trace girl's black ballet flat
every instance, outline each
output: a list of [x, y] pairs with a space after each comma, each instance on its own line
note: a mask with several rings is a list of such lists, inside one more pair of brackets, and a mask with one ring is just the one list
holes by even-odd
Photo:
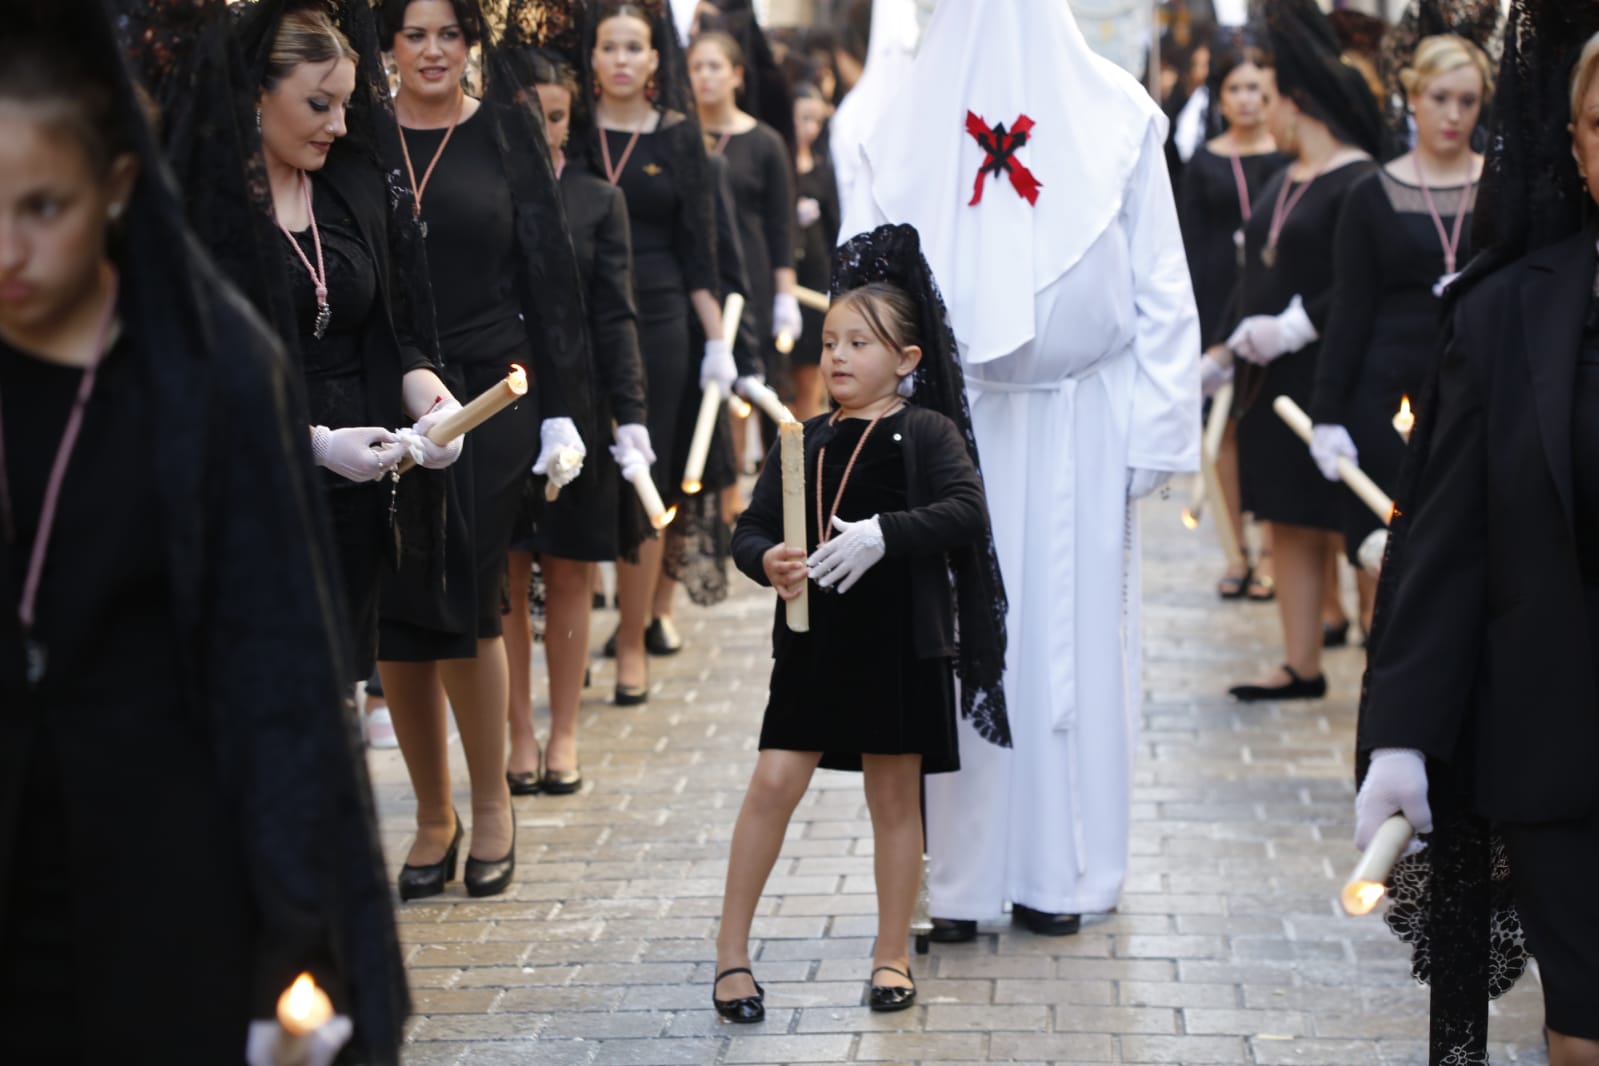
[[406, 901], [430, 897], [442, 894], [447, 883], [456, 878], [459, 848], [463, 835], [462, 825], [458, 815], [453, 812], [455, 820], [455, 831], [450, 845], [444, 857], [439, 863], [423, 866], [403, 865], [398, 878], [398, 889], [401, 900]]
[[718, 1014], [724, 1021], [739, 1024], [749, 1024], [763, 1021], [765, 1017], [764, 1000], [764, 989], [755, 981], [756, 995], [727, 1000], [718, 999], [715, 995], [715, 985], [728, 976], [739, 974], [749, 974], [753, 980], [753, 973], [748, 967], [738, 967], [725, 970], [717, 975], [713, 984], [713, 1004]]
[[1230, 689], [1230, 695], [1239, 702], [1256, 702], [1274, 700], [1320, 699], [1325, 697], [1327, 690], [1325, 674], [1307, 679], [1300, 677], [1285, 663], [1282, 668], [1291, 681], [1280, 685], [1239, 685]]
[[913, 982], [911, 986], [887, 986], [871, 984], [869, 994], [869, 1008], [875, 1012], [892, 1012], [905, 1010], [914, 1005], [916, 998], [916, 989], [908, 967], [904, 970], [889, 966], [880, 966], [872, 971], [872, 978], [876, 973], [886, 971], [903, 977]]

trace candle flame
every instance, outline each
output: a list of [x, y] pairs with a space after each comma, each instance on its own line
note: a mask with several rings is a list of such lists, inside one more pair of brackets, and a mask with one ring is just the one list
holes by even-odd
[[674, 505], [668, 508], [660, 515], [652, 519], [652, 524], [656, 530], [661, 530], [670, 525], [677, 515], [678, 511], [678, 507]]
[[1371, 881], [1357, 881], [1345, 886], [1342, 895], [1342, 903], [1347, 913], [1357, 917], [1369, 914], [1386, 893], [1386, 888], [1382, 883]]
[[516, 395], [526, 395], [528, 388], [527, 372], [521, 365], [512, 363], [510, 372], [505, 380], [509, 389]]
[[1402, 395], [1401, 406], [1396, 417], [1402, 420], [1411, 418], [1412, 416], [1410, 403], [1408, 395]]
[[691, 480], [685, 479], [681, 484], [681, 488], [684, 493], [690, 495], [695, 495], [701, 492], [703, 488], [702, 482], [695, 480]]
[[749, 417], [752, 412], [751, 405], [742, 398], [735, 395], [729, 397], [729, 407], [731, 412], [736, 418], [743, 419]]
[[1200, 523], [1199, 518], [1195, 515], [1191, 509], [1185, 508], [1181, 515], [1182, 524], [1189, 530], [1198, 530]]
[[327, 995], [319, 988], [309, 973], [301, 973], [280, 997], [277, 1006], [278, 1023], [292, 1035], [303, 1036], [318, 1029], [332, 1017], [332, 1007]]
[[785, 330], [780, 332], [775, 342], [775, 346], [780, 354], [786, 355], [791, 353], [795, 345], [795, 339], [792, 334]]

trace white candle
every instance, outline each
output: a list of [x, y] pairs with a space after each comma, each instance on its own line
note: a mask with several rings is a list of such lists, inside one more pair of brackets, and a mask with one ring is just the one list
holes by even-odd
[[277, 1044], [274, 1056], [275, 1066], [304, 1066], [309, 1057], [309, 1037], [333, 1017], [332, 1005], [327, 995], [316, 985], [309, 973], [302, 973], [278, 999], [277, 1016], [283, 1034]]
[[[1393, 501], [1353, 462], [1346, 457], [1340, 456], [1337, 461], [1337, 469], [1341, 480], [1386, 524], [1391, 522], [1394, 509]], [[1277, 397], [1273, 404], [1274, 410], [1290, 428], [1308, 444], [1312, 437], [1312, 423], [1308, 415], [1288, 396], [1282, 395]]]
[[[487, 389], [469, 403], [432, 426], [426, 437], [435, 445], [442, 446], [449, 444], [524, 397], [529, 389], [526, 371], [519, 365], [513, 364], [506, 378]], [[408, 457], [397, 466], [398, 473], [404, 473], [416, 464]]]
[[1408, 444], [1414, 427], [1415, 419], [1409, 402], [1408, 395], [1403, 395], [1399, 410], [1392, 420], [1392, 425], [1406, 443]]
[[1220, 386], [1214, 395], [1202, 445], [1201, 478], [1212, 512], [1219, 542], [1230, 565], [1237, 567], [1245, 565], [1246, 559], [1232, 523], [1228, 503], [1220, 480], [1219, 461], [1222, 444], [1229, 421], [1234, 391], [1233, 385], [1229, 382]]
[[629, 479], [636, 491], [653, 527], [658, 530], [663, 529], [673, 521], [677, 512], [677, 507], [666, 508], [647, 467], [639, 467]]
[[1362, 916], [1370, 913], [1385, 894], [1387, 881], [1396, 863], [1405, 850], [1414, 834], [1413, 828], [1403, 816], [1395, 814], [1382, 823], [1372, 841], [1364, 851], [1354, 871], [1340, 893], [1342, 907], [1350, 916]]
[[781, 423], [795, 421], [793, 414], [782, 403], [774, 390], [763, 384], [751, 382], [746, 385], [750, 403], [762, 410], [774, 422]]
[[[803, 424], [789, 419], [779, 425], [783, 503], [784, 545], [790, 548], [807, 549], [805, 498], [805, 465]], [[785, 602], [787, 625], [792, 632], [809, 632], [808, 581], [797, 598]]]
[[546, 476], [545, 497], [547, 502], [554, 502], [558, 497], [563, 484], [557, 482], [557, 475], [561, 478], [563, 483], [568, 483], [575, 478], [583, 462], [583, 455], [574, 448], [566, 447], [559, 450], [551, 463]]
[[[717, 417], [724, 398], [721, 387], [716, 382], [708, 382], [704, 388], [702, 399], [690, 445], [681, 486], [683, 492], [690, 495], [698, 494], [703, 488], [704, 469]], [[746, 299], [737, 292], [727, 295], [723, 313], [723, 337], [731, 347], [734, 342]]]
[[803, 286], [797, 286], [794, 294], [798, 303], [802, 306], [825, 314], [830, 306], [830, 298], [827, 294], [816, 291]]

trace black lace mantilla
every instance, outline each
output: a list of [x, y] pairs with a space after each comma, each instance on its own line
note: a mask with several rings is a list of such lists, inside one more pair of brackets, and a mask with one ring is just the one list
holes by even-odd
[[[917, 371], [912, 402], [948, 416], [959, 428], [971, 459], [981, 475], [981, 465], [957, 349], [941, 293], [920, 248], [918, 232], [910, 225], [887, 225], [852, 239], [836, 252], [830, 287], [835, 294], [876, 282], [887, 282], [907, 291], [921, 311], [917, 329], [924, 355]], [[957, 671], [961, 692], [961, 713], [987, 741], [1006, 748], [1013, 744], [1003, 688], [1008, 604], [991, 528], [979, 543], [949, 554], [951, 577], [957, 600]]]

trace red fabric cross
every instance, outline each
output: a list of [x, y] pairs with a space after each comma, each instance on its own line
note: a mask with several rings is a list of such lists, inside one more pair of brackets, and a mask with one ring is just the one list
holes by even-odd
[[983, 119], [968, 110], [966, 121], [966, 130], [985, 151], [986, 156], [976, 176], [973, 196], [968, 206], [979, 204], [982, 199], [986, 177], [992, 175], [1008, 174], [1015, 191], [1035, 207], [1042, 185], [1024, 164], [1014, 158], [1014, 153], [1028, 142], [1035, 122], [1025, 114], [1019, 115], [1009, 132], [1002, 122], [990, 128]]

